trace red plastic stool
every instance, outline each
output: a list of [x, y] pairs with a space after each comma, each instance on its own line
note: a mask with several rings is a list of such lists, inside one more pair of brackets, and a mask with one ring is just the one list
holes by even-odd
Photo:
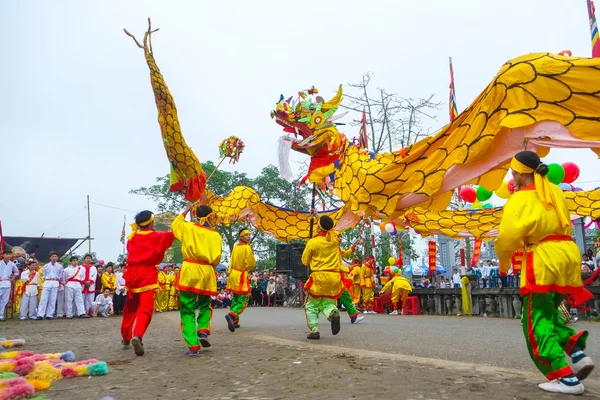
[[413, 315], [421, 314], [419, 297], [415, 296], [410, 296], [405, 299], [403, 306], [403, 311], [404, 315], [412, 314]]
[[380, 297], [375, 297], [374, 300], [372, 308], [372, 310], [376, 312], [377, 313], [384, 313], [384, 303], [382, 298]]

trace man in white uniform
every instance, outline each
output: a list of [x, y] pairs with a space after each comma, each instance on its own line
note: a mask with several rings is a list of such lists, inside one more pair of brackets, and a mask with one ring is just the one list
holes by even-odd
[[104, 292], [98, 295], [95, 301], [95, 307], [93, 316], [97, 316], [99, 312], [99, 314], [104, 317], [108, 317], [108, 316], [113, 314], [114, 312], [112, 299], [110, 295], [110, 288], [105, 288]]
[[66, 315], [69, 319], [73, 318], [73, 305], [75, 305], [77, 316], [80, 318], [88, 317], [85, 311], [82, 292], [82, 282], [85, 277], [85, 272], [82, 266], [78, 266], [78, 257], [73, 255], [70, 259], [70, 265], [65, 269], [64, 273], [66, 297]]
[[64, 269], [58, 262], [58, 253], [54, 251], [50, 252], [50, 253], [50, 262], [43, 267], [42, 272], [42, 276], [44, 280], [40, 302], [37, 315], [37, 320], [42, 320], [45, 314], [47, 320], [52, 320], [55, 311], [59, 284], [63, 279]]
[[33, 320], [36, 319], [36, 312], [38, 296], [38, 289], [40, 281], [40, 276], [37, 271], [38, 269], [38, 263], [34, 260], [30, 260], [28, 264], [28, 268], [23, 271], [21, 275], [21, 279], [23, 283], [24, 290], [20, 305], [20, 319], [24, 321], [28, 317]]
[[5, 321], [5, 309], [10, 297], [11, 287], [12, 282], [19, 274], [19, 272], [16, 264], [10, 260], [13, 252], [6, 250], [3, 253], [3, 259], [0, 263], [0, 321]]
[[93, 304], [94, 304], [95, 287], [95, 283], [97, 279], [97, 271], [96, 267], [92, 263], [92, 259], [91, 255], [87, 254], [84, 257], [84, 262], [82, 266], [84, 270], [84, 276], [82, 284], [82, 290], [84, 305], [84, 309], [87, 315], [91, 315], [94, 310]]
[[[56, 307], [57, 318], [64, 318], [66, 314], [66, 306], [65, 308], [66, 300], [66, 290], [64, 284], [64, 280], [59, 282], [59, 286], [57, 294], [57, 309]], [[63, 279], [64, 277], [64, 266], [62, 260], [57, 261], [63, 268]]]

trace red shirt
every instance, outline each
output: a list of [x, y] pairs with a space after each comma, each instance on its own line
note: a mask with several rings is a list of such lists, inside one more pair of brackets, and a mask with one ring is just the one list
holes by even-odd
[[[165, 252], [172, 244], [174, 240], [174, 236], [172, 232], [159, 232], [148, 230], [141, 230], [127, 242], [128, 260], [127, 270], [124, 275], [126, 286], [130, 291], [136, 293], [155, 289], [157, 286], [157, 270], [156, 266], [162, 262]], [[145, 289], [136, 291], [135, 289]]]

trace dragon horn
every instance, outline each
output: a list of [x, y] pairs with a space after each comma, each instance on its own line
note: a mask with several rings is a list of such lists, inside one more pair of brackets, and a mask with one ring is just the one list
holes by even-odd
[[323, 112], [325, 112], [340, 105], [342, 101], [342, 85], [339, 85], [338, 91], [337, 92], [335, 96], [330, 100], [324, 103], [323, 102], [322, 108]]

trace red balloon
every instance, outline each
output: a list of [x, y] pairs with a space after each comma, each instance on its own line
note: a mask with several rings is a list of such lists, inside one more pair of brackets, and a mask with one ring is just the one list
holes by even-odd
[[462, 199], [466, 202], [471, 203], [475, 202], [477, 199], [476, 191], [471, 187], [466, 186], [468, 187], [462, 187], [460, 191], [460, 195]]
[[508, 183], [508, 188], [511, 194], [514, 193], [515, 189], [515, 184], [514, 179], [510, 179]]
[[578, 178], [580, 174], [580, 170], [579, 168], [575, 163], [571, 162], [566, 162], [562, 164], [562, 166], [565, 172], [565, 177], [564, 175], [563, 183], [567, 183], [569, 184], [573, 182]]
[[396, 260], [395, 264], [398, 266], [402, 266], [402, 262], [403, 262], [402, 258], [398, 257]]

